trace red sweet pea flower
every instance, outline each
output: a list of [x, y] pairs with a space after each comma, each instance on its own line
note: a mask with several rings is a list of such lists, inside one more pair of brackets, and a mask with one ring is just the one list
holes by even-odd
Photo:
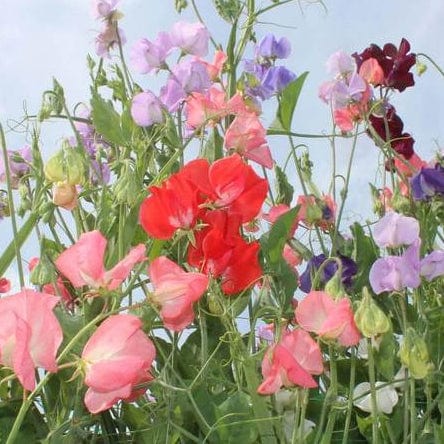
[[180, 331], [192, 323], [194, 318], [193, 303], [199, 300], [208, 287], [208, 277], [201, 273], [186, 272], [180, 267], [172, 261], [163, 256], [155, 259], [149, 267], [149, 275], [154, 288], [154, 292], [151, 296], [152, 301], [161, 307], [161, 316], [164, 323], [165, 327], [175, 331]]
[[153, 186], [149, 188], [151, 195], [144, 200], [140, 208], [140, 222], [144, 230], [150, 235], [159, 239], [169, 239], [173, 236], [177, 229], [191, 229], [195, 225], [198, 212], [197, 189], [194, 185], [187, 180], [185, 176], [180, 173], [175, 173], [159, 187]]
[[0, 293], [6, 293], [10, 291], [11, 285], [10, 281], [6, 278], [0, 278]]
[[57, 372], [56, 354], [63, 338], [62, 330], [58, 321], [53, 312], [53, 309], [60, 299], [54, 296], [28, 289], [24, 289], [20, 292], [0, 299], [0, 363], [13, 369], [24, 388], [31, 391], [35, 389], [35, 367], [41, 367], [51, 372]]
[[298, 305], [295, 311], [296, 320], [301, 327], [308, 331], [313, 332], [326, 339], [337, 339], [340, 344], [347, 347], [358, 344], [360, 338], [360, 333], [356, 326], [354, 319], [354, 315], [349, 298], [342, 298], [335, 301], [328, 293], [321, 291], [311, 291]]
[[155, 356], [155, 349], [153, 344], [141, 329], [142, 323], [136, 316], [128, 314], [121, 314], [109, 317], [98, 327], [85, 346], [82, 355], [85, 371], [85, 384], [89, 387], [84, 398], [87, 409], [94, 414], [101, 412], [110, 408], [119, 400], [132, 401], [147, 390], [136, 387], [151, 380], [150, 368]]
[[217, 197], [215, 205], [219, 207], [227, 207], [229, 213], [236, 213], [241, 215], [242, 224], [248, 222], [257, 216], [262, 206], [267, 194], [268, 188], [268, 184], [266, 180], [259, 177], [250, 166], [244, 163], [238, 153], [233, 155], [219, 160], [212, 164], [209, 170], [209, 181]]
[[96, 289], [101, 288], [105, 288], [109, 290], [114, 290], [126, 279], [136, 263], [141, 262], [145, 259], [145, 247], [142, 243], [131, 249], [127, 256], [123, 259], [110, 270], [106, 271], [104, 267], [104, 258], [107, 240], [99, 231], [96, 230], [82, 234], [77, 242], [62, 253], [55, 262], [57, 269], [70, 280], [73, 286], [77, 288], [87, 285]]
[[287, 387], [291, 387], [295, 385], [307, 388], [313, 388], [318, 386], [312, 375], [320, 375], [323, 371], [322, 355], [319, 346], [305, 330], [297, 329], [298, 330], [288, 331], [284, 333], [279, 343], [269, 348], [263, 359], [262, 366], [262, 372], [264, 380], [257, 390], [259, 394], [267, 395], [275, 393], [283, 386]]

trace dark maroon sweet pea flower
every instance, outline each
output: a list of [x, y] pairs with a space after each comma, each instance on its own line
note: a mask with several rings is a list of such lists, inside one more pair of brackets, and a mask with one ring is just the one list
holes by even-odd
[[[312, 257], [308, 262], [305, 271], [300, 276], [299, 283], [299, 287], [303, 292], [308, 293], [312, 290], [312, 279], [323, 264], [328, 261], [322, 268], [321, 274], [319, 278], [319, 284], [324, 285], [334, 276], [338, 269], [338, 265], [336, 261], [331, 258], [327, 259], [323, 253]], [[346, 288], [350, 288], [352, 285], [353, 279], [357, 272], [357, 264], [352, 259], [342, 255], [340, 255], [336, 258], [341, 261], [342, 267], [342, 271], [341, 282]]]
[[[404, 157], [406, 159], [410, 159], [414, 152], [414, 140], [410, 134], [403, 131], [404, 124], [400, 117], [396, 113], [396, 109], [390, 105], [386, 111], [385, 120], [383, 116], [378, 116], [373, 114], [369, 116], [370, 123], [375, 131], [383, 141], [387, 142], [390, 141], [390, 145], [393, 150]], [[367, 133], [372, 137], [371, 131]]]
[[409, 42], [403, 37], [398, 49], [394, 44], [390, 43], [385, 44], [382, 50], [377, 44], [372, 44], [360, 54], [356, 53], [352, 54], [357, 63], [358, 71], [364, 61], [374, 57], [384, 72], [384, 79], [380, 85], [386, 87], [394, 88], [401, 92], [407, 88], [414, 85], [414, 77], [410, 70], [416, 61], [416, 55], [412, 53], [409, 54], [410, 48]]
[[422, 168], [416, 175], [411, 178], [410, 182], [412, 190], [412, 195], [415, 200], [424, 200], [437, 194], [444, 194], [444, 168], [439, 163], [433, 168]]

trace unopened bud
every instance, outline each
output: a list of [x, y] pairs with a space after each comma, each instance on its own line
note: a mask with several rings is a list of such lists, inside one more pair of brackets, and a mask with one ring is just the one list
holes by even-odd
[[421, 379], [425, 378], [434, 365], [429, 360], [429, 356], [426, 344], [424, 340], [412, 327], [408, 328], [400, 347], [399, 355], [402, 365], [406, 367], [415, 379]]
[[63, 182], [71, 185], [82, 184], [85, 179], [85, 168], [83, 156], [76, 148], [65, 146], [49, 159], [44, 168], [45, 177], [50, 182]]
[[55, 279], [56, 275], [55, 274], [54, 268], [52, 264], [45, 254], [38, 261], [38, 262], [33, 268], [30, 276], [30, 280], [34, 285], [38, 285], [42, 286], [51, 282]]
[[354, 315], [355, 322], [358, 328], [365, 337], [371, 338], [389, 331], [390, 327], [390, 321], [386, 315], [378, 306], [373, 299], [366, 287], [364, 287], [362, 293], [363, 293], [363, 297]]
[[65, 209], [70, 210], [74, 209], [77, 205], [78, 201], [78, 196], [76, 187], [74, 185], [70, 185], [64, 182], [60, 183], [54, 184], [53, 189], [53, 203], [57, 206], [61, 207]]

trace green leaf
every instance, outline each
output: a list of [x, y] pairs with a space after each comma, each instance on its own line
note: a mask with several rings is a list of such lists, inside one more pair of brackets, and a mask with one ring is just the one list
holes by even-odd
[[364, 286], [369, 286], [368, 276], [371, 267], [378, 257], [378, 249], [372, 238], [366, 235], [361, 225], [357, 222], [350, 227], [353, 234], [354, 242], [353, 258], [357, 264], [358, 268], [358, 272], [354, 281], [354, 286], [357, 291], [361, 291]]
[[269, 129], [290, 131], [294, 112], [303, 86], [309, 72], [305, 72], [292, 82], [282, 91], [278, 109], [276, 118]]
[[222, 442], [228, 444], [235, 444], [239, 443], [248, 444], [257, 442], [258, 430], [256, 425], [249, 422], [243, 423], [243, 421], [247, 421], [253, 417], [250, 397], [246, 394], [242, 392], [236, 392], [235, 394], [228, 397], [223, 403], [216, 407], [217, 423], [217, 432]]
[[4, 275], [7, 270], [14, 259], [16, 254], [16, 246], [20, 249], [26, 240], [29, 236], [33, 228], [37, 225], [39, 218], [38, 214], [32, 213], [31, 214], [27, 221], [23, 225], [18, 232], [17, 236], [6, 248], [0, 258], [0, 277]]
[[276, 189], [277, 195], [276, 200], [276, 204], [283, 204], [290, 205], [292, 201], [294, 192], [294, 188], [290, 184], [284, 171], [277, 165], [275, 165], [276, 185]]
[[111, 101], [106, 101], [94, 91], [92, 91], [92, 96], [91, 103], [92, 113], [91, 113], [94, 126], [97, 132], [101, 134], [107, 141], [117, 145], [124, 145], [126, 141], [121, 125], [121, 120], [119, 114], [114, 109]]
[[378, 350], [374, 351], [376, 367], [378, 372], [387, 380], [390, 381], [394, 378], [394, 373], [396, 350], [396, 341], [391, 327], [390, 330], [382, 335], [382, 339], [379, 346]]
[[202, 151], [202, 157], [206, 158], [210, 163], [212, 163], [217, 160], [223, 157], [223, 149], [222, 151], [223, 143], [223, 139], [220, 135], [216, 127], [215, 126]]

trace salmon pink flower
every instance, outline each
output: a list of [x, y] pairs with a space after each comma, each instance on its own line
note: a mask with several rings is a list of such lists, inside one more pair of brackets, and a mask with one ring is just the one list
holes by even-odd
[[355, 323], [353, 311], [351, 305], [350, 300], [346, 297], [334, 300], [328, 293], [321, 291], [311, 291], [298, 305], [295, 311], [296, 320], [301, 327], [306, 330], [315, 333], [321, 337], [327, 339], [337, 339], [339, 344], [346, 347], [356, 345], [360, 339], [360, 334]]
[[211, 80], [214, 81], [219, 77], [223, 69], [223, 67], [227, 59], [227, 55], [221, 50], [216, 50], [214, 56], [212, 63], [207, 62], [201, 59], [201, 61], [206, 67]]
[[123, 281], [127, 278], [135, 264], [141, 262], [145, 259], [145, 247], [142, 243], [131, 249], [127, 256], [118, 263], [111, 270], [106, 271], [104, 267], [104, 258], [107, 240], [99, 231], [96, 230], [82, 234], [77, 242], [62, 253], [55, 262], [56, 267], [65, 277], [69, 279], [73, 286], [77, 288], [87, 285], [95, 289], [104, 288], [110, 290], [114, 290], [120, 286]]
[[59, 298], [54, 296], [24, 288], [21, 292], [1, 298], [0, 303], [0, 363], [13, 369], [18, 379], [25, 389], [31, 391], [35, 389], [35, 367], [41, 367], [50, 372], [57, 372], [56, 354], [63, 338], [62, 328], [53, 312], [55, 305], [59, 302]]
[[255, 113], [245, 113], [237, 115], [225, 133], [225, 148], [235, 150], [240, 154], [249, 159], [269, 169], [273, 168], [273, 161], [269, 147], [266, 138], [266, 131]]
[[87, 408], [91, 413], [96, 414], [110, 408], [119, 400], [131, 402], [147, 390], [138, 386], [152, 380], [150, 369], [155, 356], [155, 347], [142, 330], [142, 322], [136, 316], [129, 314], [121, 314], [109, 317], [99, 326], [88, 341], [83, 350], [82, 357], [85, 373], [85, 383], [88, 387], [84, 400]]
[[378, 62], [375, 58], [369, 58], [362, 63], [359, 70], [359, 75], [369, 83], [373, 85], [377, 85], [382, 83], [384, 77], [384, 73], [381, 67]]
[[269, 395], [277, 392], [282, 386], [291, 387], [296, 385], [306, 388], [313, 388], [318, 386], [312, 375], [320, 375], [323, 371], [322, 355], [319, 346], [305, 330], [297, 329], [298, 330], [288, 331], [284, 333], [279, 343], [269, 348], [264, 357], [262, 364], [262, 372], [264, 380], [257, 390], [259, 394]]
[[164, 323], [165, 327], [175, 331], [180, 331], [193, 322], [194, 318], [193, 304], [199, 300], [207, 289], [209, 280], [207, 276], [201, 273], [186, 272], [174, 262], [163, 256], [155, 259], [150, 265], [148, 270], [151, 281], [154, 287], [154, 293], [150, 296], [153, 302], [161, 307], [160, 314]]

